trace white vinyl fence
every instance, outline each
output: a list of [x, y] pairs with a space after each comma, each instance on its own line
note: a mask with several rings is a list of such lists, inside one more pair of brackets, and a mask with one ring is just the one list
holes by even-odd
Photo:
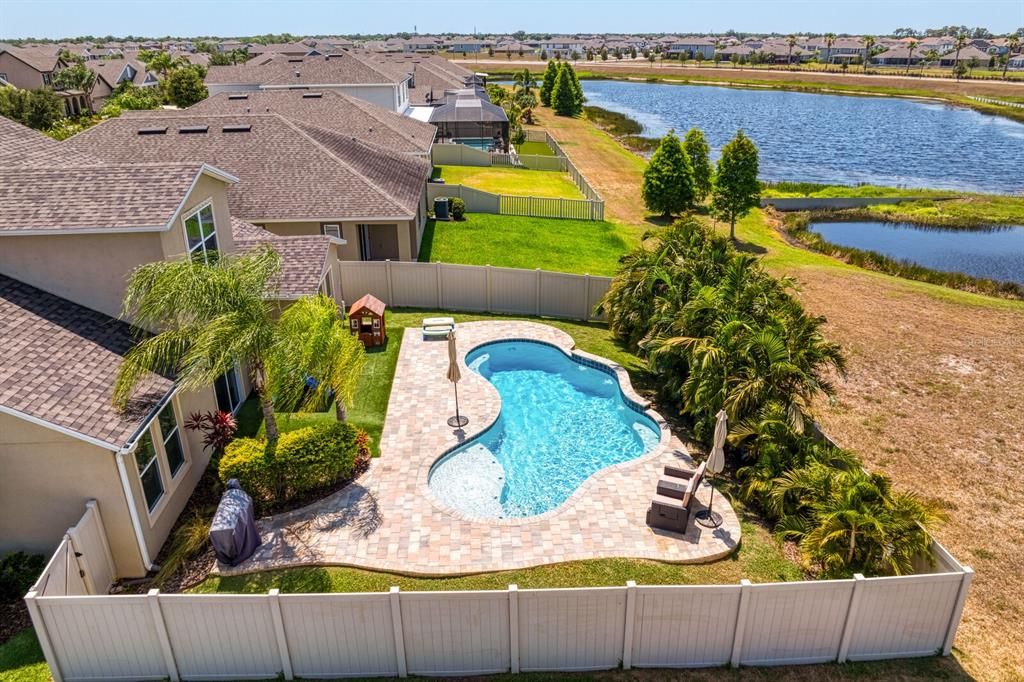
[[342, 261], [340, 265], [340, 296], [351, 303], [369, 292], [392, 307], [402, 307], [543, 316], [567, 319], [590, 320], [603, 319], [594, 310], [611, 285], [611, 278], [607, 277], [501, 267], [390, 261]]
[[459, 197], [465, 201], [467, 213], [484, 213], [533, 217], [586, 220], [604, 220], [604, 202], [587, 199], [572, 199], [496, 194], [457, 184], [428, 183], [427, 188], [427, 199], [431, 206], [436, 197]]
[[620, 587], [519, 590], [402, 593], [396, 586], [387, 593], [335, 594], [188, 595], [160, 594], [109, 596], [26, 596], [36, 629], [56, 681], [161, 679], [328, 678], [349, 676], [470, 675], [507, 672], [604, 670], [619, 667], [684, 668], [718, 666], [802, 664], [949, 654], [972, 576], [937, 545], [942, 572], [912, 576], [787, 583], [698, 586], [637, 586], [631, 581]]

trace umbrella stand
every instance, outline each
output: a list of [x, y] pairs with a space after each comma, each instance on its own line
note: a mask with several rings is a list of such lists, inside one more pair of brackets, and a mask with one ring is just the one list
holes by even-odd
[[459, 428], [466, 426], [470, 420], [466, 417], [460, 415], [459, 408], [457, 386], [457, 382], [452, 382], [455, 390], [456, 414], [455, 416], [448, 418], [447, 423], [450, 427]]
[[709, 528], [717, 528], [722, 522], [721, 517], [716, 517], [712, 509], [714, 490], [713, 482], [711, 488], [711, 492], [707, 509], [700, 510], [696, 515], [696, 523]]

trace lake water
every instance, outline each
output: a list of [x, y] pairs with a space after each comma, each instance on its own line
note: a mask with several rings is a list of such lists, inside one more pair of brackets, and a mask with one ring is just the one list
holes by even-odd
[[681, 136], [694, 125], [704, 131], [717, 159], [718, 150], [742, 127], [760, 148], [761, 178], [768, 180], [790, 180], [837, 184], [866, 183], [893, 186], [926, 187], [998, 193], [1024, 192], [1024, 124], [1000, 117], [985, 115], [966, 108], [902, 98], [841, 96], [765, 90], [616, 81], [586, 80], [581, 83], [589, 104], [629, 115], [644, 126], [644, 136], [660, 137], [673, 127]]
[[811, 230], [833, 244], [877, 252], [896, 259], [909, 261], [938, 271], [959, 272], [978, 277], [1024, 284], [1024, 226], [1009, 226], [978, 230], [943, 229], [903, 223], [869, 222], [819, 222], [811, 225]]

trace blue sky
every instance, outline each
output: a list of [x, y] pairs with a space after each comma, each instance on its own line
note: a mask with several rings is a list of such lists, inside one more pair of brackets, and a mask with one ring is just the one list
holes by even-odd
[[807, 32], [888, 33], [897, 27], [912, 26], [916, 28], [947, 25], [984, 26], [999, 34], [1024, 26], [1024, 0], [483, 0], [225, 0], [0, 0], [0, 37], [37, 37], [54, 38], [79, 35], [246, 35], [285, 32], [302, 35], [331, 33], [422, 32], [512, 32], [519, 29], [531, 32], [722, 32], [729, 29], [751, 32]]

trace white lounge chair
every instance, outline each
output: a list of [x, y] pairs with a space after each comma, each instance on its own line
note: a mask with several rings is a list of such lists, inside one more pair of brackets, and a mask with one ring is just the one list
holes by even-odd
[[436, 317], [432, 318], [425, 318], [422, 322], [422, 332], [424, 339], [435, 337], [447, 337], [448, 334], [455, 329], [455, 322], [453, 318], [449, 317]]

